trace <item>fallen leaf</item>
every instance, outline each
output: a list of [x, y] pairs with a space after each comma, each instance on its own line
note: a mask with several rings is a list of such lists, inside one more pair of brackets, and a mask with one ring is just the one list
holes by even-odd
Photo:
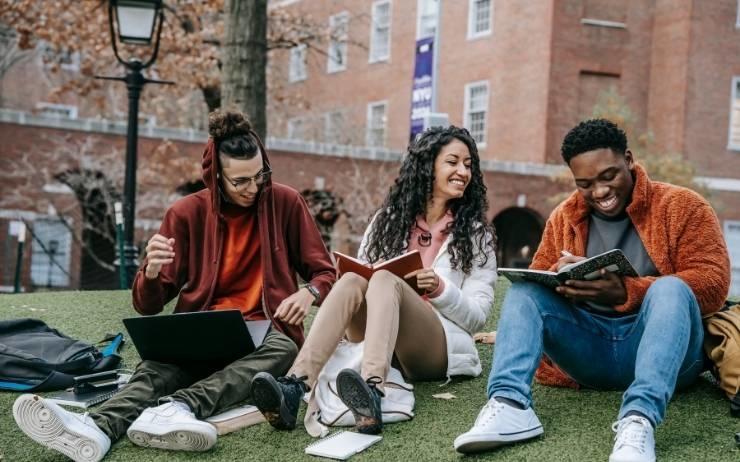
[[473, 337], [476, 343], [491, 344], [495, 344], [496, 338], [496, 330], [491, 332], [484, 332], [476, 333]]
[[432, 395], [433, 397], [434, 398], [447, 400], [451, 400], [456, 398], [457, 397], [453, 394], [448, 392], [444, 393], [441, 393]]

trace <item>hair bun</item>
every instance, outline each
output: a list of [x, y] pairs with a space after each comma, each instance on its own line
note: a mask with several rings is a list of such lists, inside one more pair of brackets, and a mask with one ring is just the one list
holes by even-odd
[[208, 124], [208, 133], [216, 140], [222, 140], [241, 135], [247, 135], [252, 128], [252, 125], [243, 113], [235, 111], [225, 111], [217, 110], [209, 113]]

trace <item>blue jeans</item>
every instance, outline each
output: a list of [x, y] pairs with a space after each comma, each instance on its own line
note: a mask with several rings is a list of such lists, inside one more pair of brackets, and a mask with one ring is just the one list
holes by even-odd
[[644, 415], [656, 426], [664, 419], [667, 404], [676, 388], [681, 388], [692, 384], [703, 369], [703, 328], [698, 303], [691, 289], [679, 278], [667, 276], [657, 279], [650, 287], [637, 314], [614, 318], [595, 314], [579, 307], [550, 289], [535, 283], [514, 283], [507, 293], [499, 323], [492, 368], [488, 382], [488, 396], [507, 397], [527, 407], [531, 405], [531, 383], [542, 354], [546, 354], [575, 381], [588, 389], [625, 390], [619, 415], [620, 419], [633, 410]]

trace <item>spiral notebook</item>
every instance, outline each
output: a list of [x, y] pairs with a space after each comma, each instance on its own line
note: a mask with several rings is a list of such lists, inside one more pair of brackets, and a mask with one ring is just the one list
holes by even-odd
[[76, 393], [71, 389], [46, 397], [50, 400], [61, 405], [77, 407], [85, 409], [89, 407], [106, 401], [120, 391], [123, 385], [120, 385], [113, 389], [94, 391], [87, 393]]
[[305, 453], [311, 455], [340, 460], [347, 460], [352, 456], [368, 448], [382, 439], [380, 435], [369, 435], [346, 431], [339, 431], [312, 444], [305, 448]]
[[109, 399], [121, 390], [126, 384], [132, 375], [129, 374], [116, 374], [114, 381], [114, 385], [110, 386], [102, 387], [98, 389], [91, 387], [89, 392], [76, 392], [71, 388], [55, 394], [47, 396], [46, 398], [60, 405], [76, 407], [85, 409], [89, 407], [103, 402]]

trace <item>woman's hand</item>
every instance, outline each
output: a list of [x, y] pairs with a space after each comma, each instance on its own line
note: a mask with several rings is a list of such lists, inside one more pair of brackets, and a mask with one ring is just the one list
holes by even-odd
[[408, 280], [416, 277], [417, 287], [429, 293], [433, 292], [438, 289], [440, 282], [439, 276], [430, 268], [424, 268], [411, 272], [404, 276], [404, 279]]
[[149, 241], [146, 247], [147, 263], [145, 270], [145, 274], [146, 278], [151, 279], [157, 278], [163, 265], [173, 263], [175, 254], [173, 246], [175, 242], [174, 238], [168, 238], [156, 233]]

